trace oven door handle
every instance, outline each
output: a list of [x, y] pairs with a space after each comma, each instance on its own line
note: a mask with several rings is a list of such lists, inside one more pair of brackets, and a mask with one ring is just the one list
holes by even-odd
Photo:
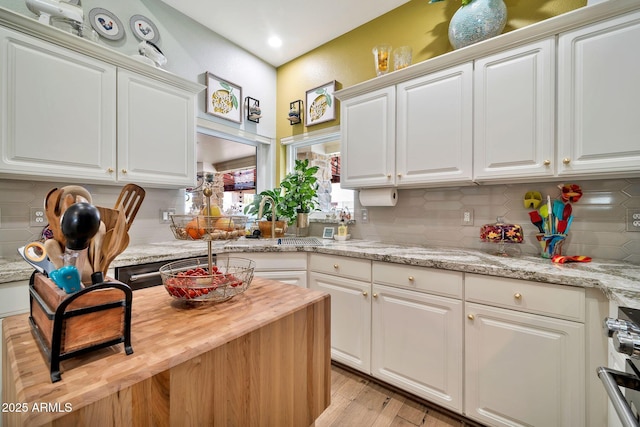
[[132, 274], [129, 279], [130, 282], [134, 282], [138, 280], [160, 276], [160, 272], [158, 271], [154, 271], [154, 272], [139, 274]]
[[[153, 272], [138, 274], [132, 274], [129, 278], [129, 282], [133, 282], [142, 279], [150, 278], [159, 276], [161, 275], [160, 271], [153, 271]], [[192, 266], [183, 267], [182, 266], [181, 271], [185, 271], [190, 269], [194, 269], [202, 266], [198, 265], [194, 265]]]
[[618, 386], [618, 384], [622, 385], [626, 382], [637, 382], [638, 379], [629, 374], [604, 367], [599, 367], [597, 370], [597, 374], [603, 384], [611, 402], [619, 417], [621, 422], [624, 427], [638, 427], [639, 425], [624, 396]]

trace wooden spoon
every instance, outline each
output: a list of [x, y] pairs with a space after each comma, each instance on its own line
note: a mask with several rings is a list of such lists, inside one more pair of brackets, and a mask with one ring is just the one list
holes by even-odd
[[64, 247], [66, 243], [66, 239], [62, 231], [60, 223], [60, 214], [59, 205], [62, 194], [62, 189], [53, 188], [46, 196], [44, 205], [45, 209], [45, 214], [50, 228], [53, 234], [54, 239], [60, 243]]
[[144, 199], [146, 193], [144, 189], [135, 184], [126, 184], [122, 189], [120, 194], [116, 202], [114, 209], [124, 210], [126, 221], [126, 231], [128, 232], [135, 217]]
[[98, 231], [91, 241], [89, 253], [92, 267], [94, 272], [100, 271], [101, 254], [102, 242], [106, 233], [106, 228], [105, 224], [101, 219], [100, 225]]
[[123, 211], [118, 210], [119, 215], [115, 225], [111, 230], [107, 229], [102, 246], [102, 252], [103, 252], [100, 269], [106, 277], [108, 268], [110, 264], [120, 252], [119, 251], [123, 244], [123, 239], [128, 238], [126, 227], [126, 220]]

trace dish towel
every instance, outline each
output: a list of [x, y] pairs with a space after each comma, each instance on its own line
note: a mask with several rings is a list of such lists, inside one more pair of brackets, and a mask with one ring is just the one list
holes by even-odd
[[552, 262], [557, 263], [578, 262], [589, 262], [593, 259], [591, 257], [583, 256], [570, 256], [554, 255], [552, 258]]

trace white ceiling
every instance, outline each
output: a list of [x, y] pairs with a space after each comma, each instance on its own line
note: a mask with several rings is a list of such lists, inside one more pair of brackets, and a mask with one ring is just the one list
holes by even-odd
[[[165, 3], [272, 65], [277, 67], [404, 4], [410, 0], [386, 0], [382, 1], [360, 0], [211, 0], [161, 0]], [[271, 48], [266, 41], [273, 36], [278, 36], [283, 42], [281, 48]]]
[[210, 165], [227, 162], [252, 156], [255, 160], [256, 152], [256, 147], [249, 145], [219, 138], [214, 136], [198, 133], [197, 136], [197, 161], [205, 163]]

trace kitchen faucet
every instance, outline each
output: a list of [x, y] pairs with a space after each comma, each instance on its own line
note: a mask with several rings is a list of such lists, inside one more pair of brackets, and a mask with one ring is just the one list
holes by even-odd
[[264, 206], [267, 200], [271, 200], [271, 208], [272, 212], [271, 217], [271, 238], [275, 238], [275, 227], [276, 211], [276, 207], [275, 202], [272, 197], [268, 196], [262, 196], [259, 206], [258, 213], [258, 219], [262, 218]]

